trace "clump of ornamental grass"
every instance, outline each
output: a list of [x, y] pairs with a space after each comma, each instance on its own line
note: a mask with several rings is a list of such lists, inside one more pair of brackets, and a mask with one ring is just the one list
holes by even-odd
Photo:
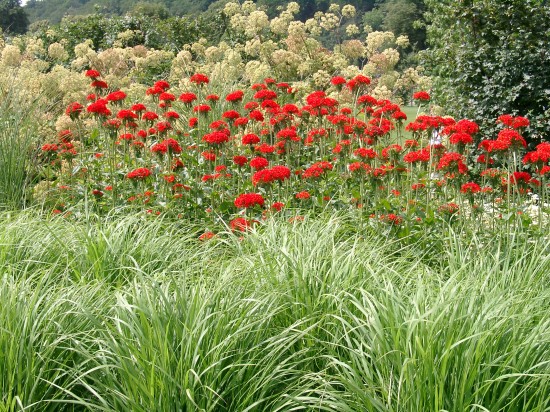
[[272, 218], [237, 237], [230, 229], [202, 242], [196, 238], [198, 227], [162, 225], [158, 219], [143, 220], [141, 215], [74, 223], [60, 217], [46, 222], [29, 212], [17, 215], [4, 215], [0, 228], [0, 266], [5, 274], [0, 285], [2, 327], [0, 331], [2, 403], [7, 410], [38, 408], [44, 410], [69, 409], [159, 411], [175, 409], [198, 409], [215, 411], [304, 410], [430, 410], [478, 408], [497, 411], [547, 410], [549, 395], [550, 322], [548, 315], [550, 259], [547, 243], [522, 228], [490, 238], [455, 231], [450, 225], [446, 234], [440, 233], [439, 260], [425, 259], [419, 245], [401, 243], [365, 226], [360, 228], [350, 213], [304, 216], [284, 225]]
[[36, 135], [37, 125], [34, 121], [34, 113], [38, 111], [38, 107], [34, 104], [23, 106], [20, 101], [18, 93], [13, 89], [0, 88], [0, 171], [0, 209], [7, 210], [14, 210], [25, 206], [30, 198], [29, 191], [33, 178], [34, 166], [36, 155], [35, 151], [37, 143]]

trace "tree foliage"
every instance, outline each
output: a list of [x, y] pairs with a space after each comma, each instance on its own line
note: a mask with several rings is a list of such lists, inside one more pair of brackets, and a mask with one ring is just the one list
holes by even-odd
[[[30, 21], [47, 20], [51, 23], [59, 23], [65, 15], [77, 15], [94, 13], [96, 8], [106, 14], [113, 15], [122, 15], [140, 9], [154, 12], [155, 9], [167, 11], [171, 16], [194, 15], [205, 11], [212, 7], [218, 6], [227, 2], [227, 0], [142, 0], [138, 2], [134, 0], [29, 0], [25, 8], [29, 15]], [[303, 21], [312, 17], [316, 11], [326, 11], [331, 3], [348, 4], [354, 5], [360, 13], [371, 10], [377, 4], [386, 2], [383, 0], [295, 0], [300, 6], [300, 12], [298, 18]], [[271, 17], [276, 16], [279, 7], [285, 7], [289, 0], [256, 0], [257, 5], [265, 7]]]
[[363, 19], [364, 24], [370, 26], [374, 30], [379, 30], [390, 31], [398, 35], [407, 35], [412, 45], [421, 50], [425, 48], [426, 31], [424, 27], [417, 27], [416, 22], [423, 19], [424, 4], [422, 0], [391, 0], [383, 2], [378, 2], [376, 7], [364, 14]]
[[19, 34], [24, 33], [27, 29], [29, 22], [26, 12], [21, 6], [21, 0], [0, 0], [0, 28], [5, 32]]
[[530, 129], [530, 140], [537, 141], [550, 138], [549, 110], [550, 106], [550, 73], [547, 69], [550, 64], [550, 4], [544, 0], [466, 0], [458, 2], [453, 0], [425, 0], [428, 10], [426, 17], [430, 24], [428, 28], [428, 41], [431, 49], [426, 54], [426, 62], [435, 78], [435, 94], [441, 104], [458, 116], [472, 118], [488, 127], [494, 124], [494, 119], [501, 113], [521, 114], [529, 116], [533, 122], [541, 126]]

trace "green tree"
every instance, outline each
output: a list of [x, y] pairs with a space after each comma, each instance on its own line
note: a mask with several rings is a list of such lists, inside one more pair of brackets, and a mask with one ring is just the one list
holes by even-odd
[[411, 43], [415, 48], [420, 50], [425, 48], [426, 32], [423, 27], [417, 27], [415, 23], [423, 19], [423, 5], [422, 1], [414, 0], [390, 0], [378, 3], [377, 7], [365, 13], [363, 17], [363, 23], [369, 26], [374, 30], [379, 30], [390, 31], [397, 35], [407, 35]]
[[385, 15], [381, 8], [377, 7], [370, 11], [365, 13], [363, 16], [363, 24], [370, 27], [375, 31], [381, 31], [384, 23], [384, 19]]
[[29, 21], [26, 13], [22, 6], [20, 0], [0, 0], [0, 26], [3, 31], [10, 33], [21, 34], [26, 32], [28, 27]]
[[391, 31], [397, 35], [407, 35], [411, 43], [418, 49], [425, 49], [426, 34], [425, 29], [416, 27], [415, 22], [422, 20], [423, 7], [421, 3], [410, 0], [391, 0], [380, 6], [385, 14], [382, 26], [384, 30]]
[[168, 8], [163, 4], [144, 2], [139, 2], [130, 10], [130, 14], [136, 15], [140, 15], [149, 17], [154, 18], [165, 19], [169, 17], [170, 15]]
[[494, 133], [494, 122], [497, 116], [505, 113], [527, 115], [532, 123], [528, 137], [532, 142], [550, 138], [549, 110], [550, 106], [550, 73], [547, 69], [550, 65], [550, 4], [545, 0], [465, 0], [458, 2], [454, 0], [425, 0], [427, 9], [429, 51], [425, 54], [426, 63], [435, 79], [434, 95], [438, 101], [456, 116], [471, 118], [481, 123], [489, 133]]

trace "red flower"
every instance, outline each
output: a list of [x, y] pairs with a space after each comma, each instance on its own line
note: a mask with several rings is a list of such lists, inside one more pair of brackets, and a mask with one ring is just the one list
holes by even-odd
[[247, 125], [249, 121], [249, 119], [245, 117], [240, 117], [234, 120], [233, 125], [235, 127], [243, 127]]
[[319, 177], [323, 175], [325, 171], [332, 170], [333, 166], [330, 162], [325, 161], [321, 161], [314, 164], [303, 172], [302, 177], [303, 178], [305, 179], [310, 178], [315, 178]]
[[205, 151], [201, 153], [201, 155], [204, 159], [208, 161], [212, 161], [212, 162], [216, 160], [216, 154], [213, 152], [209, 151]]
[[284, 203], [280, 202], [276, 202], [272, 204], [271, 208], [276, 211], [281, 211], [284, 206]]
[[254, 186], [258, 185], [258, 184], [262, 185], [263, 184], [269, 184], [273, 182], [273, 176], [270, 169], [261, 169], [253, 174], [252, 178], [252, 182]]
[[275, 152], [275, 147], [266, 143], [262, 143], [262, 144], [255, 147], [255, 150], [261, 153], [266, 154], [270, 154]]
[[137, 119], [139, 117], [133, 111], [126, 109], [122, 109], [124, 110], [120, 110], [117, 114], [117, 118], [128, 121], [133, 119]]
[[301, 141], [300, 140], [300, 139], [297, 135], [296, 130], [293, 128], [288, 128], [286, 129], [280, 130], [277, 134], [277, 138], [283, 140]]
[[101, 74], [96, 70], [90, 69], [85, 72], [85, 76], [90, 78], [95, 79], [101, 76]]
[[402, 151], [402, 147], [400, 145], [396, 144], [392, 144], [382, 150], [382, 157], [385, 159], [389, 159], [390, 157], [394, 157], [394, 158]]
[[312, 196], [307, 191], [304, 191], [297, 193], [295, 196], [296, 199], [301, 199], [303, 200], [308, 199]]
[[159, 122], [156, 124], [156, 128], [159, 133], [162, 133], [172, 129], [172, 125], [168, 122], [162, 121], [164, 122]]
[[234, 231], [238, 231], [245, 232], [250, 229], [251, 229], [254, 222], [241, 217], [239, 217], [230, 221], [230, 228]]
[[154, 83], [154, 87], [157, 88], [161, 89], [164, 91], [170, 88], [170, 86], [168, 82], [164, 80], [159, 80]]
[[378, 100], [372, 96], [368, 95], [362, 95], [357, 99], [358, 104], [361, 104], [371, 106], [377, 106], [378, 104]]
[[414, 148], [418, 146], [419, 145], [418, 141], [413, 139], [410, 139], [405, 141], [405, 147], [408, 148]]
[[508, 114], [506, 114], [501, 116], [497, 119], [497, 123], [502, 123], [507, 126], [515, 129], [527, 127], [531, 124], [530, 123], [528, 119], [524, 117], [520, 116], [514, 117]]
[[104, 81], [100, 80], [96, 80], [92, 82], [90, 86], [97, 89], [106, 89], [108, 88], [108, 84]]
[[205, 100], [209, 101], [213, 103], [217, 102], [218, 101], [220, 97], [218, 95], [214, 94], [210, 94], [205, 97]]
[[124, 133], [126, 134], [121, 134], [119, 138], [120, 140], [129, 141], [133, 140], [134, 139], [134, 135], [130, 133]]
[[459, 121], [454, 125], [451, 127], [457, 132], [462, 133], [466, 133], [471, 135], [476, 133], [479, 132], [479, 126], [474, 122], [467, 119], [463, 119]]
[[189, 125], [189, 127], [193, 128], [197, 126], [198, 122], [198, 118], [194, 117], [190, 118], [188, 123]]
[[158, 142], [160, 143], [155, 143], [151, 148], [151, 152], [156, 153], [161, 155], [167, 153], [168, 149], [167, 145], [163, 142]]
[[282, 111], [287, 114], [295, 114], [299, 116], [301, 113], [300, 109], [295, 105], [294, 104], [288, 103], [283, 106]]
[[512, 184], [526, 183], [525, 184], [529, 183], [531, 179], [531, 175], [527, 172], [515, 172], [511, 175], [510, 174], [509, 182]]
[[484, 164], [494, 165], [494, 160], [486, 155], [484, 154], [480, 154], [476, 160], [477, 163]]
[[209, 231], [207, 231], [199, 236], [199, 240], [202, 241], [204, 241], [212, 239], [215, 235], [213, 232]]
[[247, 134], [242, 137], [242, 144], [245, 145], [249, 145], [256, 144], [260, 142], [260, 138], [255, 134], [249, 133], [251, 134]]
[[283, 181], [290, 178], [291, 174], [291, 172], [289, 168], [285, 166], [277, 165], [278, 166], [274, 166], [270, 169], [273, 180]]
[[117, 91], [115, 91], [107, 95], [106, 98], [108, 101], [115, 102], [119, 102], [125, 99], [127, 95], [123, 91], [119, 90]]
[[265, 201], [262, 195], [254, 193], [247, 193], [239, 195], [235, 200], [234, 205], [238, 208], [251, 208], [257, 205], [263, 208]]
[[463, 132], [458, 132], [453, 134], [449, 137], [449, 141], [451, 144], [460, 145], [467, 145], [473, 143], [473, 139], [471, 135], [467, 133]]
[[41, 149], [42, 151], [47, 152], [55, 152], [58, 150], [58, 146], [55, 144], [44, 144]]
[[353, 91], [363, 86], [365, 86], [369, 85], [371, 81], [370, 80], [369, 78], [363, 75], [358, 75], [355, 77], [347, 82], [347, 87], [351, 90]]
[[208, 105], [204, 104], [202, 104], [195, 106], [193, 109], [194, 112], [199, 113], [208, 113], [211, 109], [212, 108]]
[[131, 108], [132, 111], [140, 113], [140, 112], [145, 111], [146, 111], [146, 106], [144, 104], [140, 103], [135, 103]]
[[224, 121], [222, 120], [218, 120], [213, 122], [209, 125], [210, 130], [211, 129], [221, 131], [228, 128], [228, 124]]
[[236, 111], [234, 110], [231, 110], [224, 112], [222, 115], [223, 118], [230, 119], [235, 119], [240, 117], [240, 114]]
[[247, 157], [243, 156], [234, 156], [233, 159], [234, 164], [235, 164], [240, 167], [244, 166], [248, 161]]
[[334, 76], [331, 80], [331, 84], [335, 86], [342, 86], [346, 84], [346, 80], [344, 77], [338, 76]]
[[197, 95], [191, 92], [185, 92], [187, 93], [183, 93], [179, 96], [179, 100], [186, 104], [190, 104], [197, 99]]
[[369, 167], [368, 165], [362, 162], [354, 162], [348, 165], [348, 170], [353, 173], [354, 172], [358, 171], [365, 170]]
[[87, 106], [87, 112], [99, 116], [104, 116], [106, 117], [111, 115], [111, 111], [107, 108], [107, 101], [103, 99], [100, 99], [96, 101]]
[[158, 114], [148, 111], [142, 115], [142, 120], [151, 121], [151, 122], [159, 118]]
[[66, 115], [70, 116], [70, 118], [74, 120], [74, 119], [78, 118], [78, 117], [83, 110], [84, 108], [81, 104], [77, 102], [70, 103], [66, 110]]
[[460, 190], [462, 193], [469, 194], [473, 194], [477, 193], [481, 191], [481, 188], [477, 183], [473, 182], [469, 182], [462, 185]]
[[525, 140], [516, 130], [510, 129], [505, 129], [500, 131], [497, 138], [497, 142], [501, 143], [507, 148], [518, 149], [522, 147], [525, 148], [527, 145]]
[[180, 117], [180, 116], [177, 112], [171, 111], [167, 111], [169, 112], [164, 113], [164, 117], [168, 119], [179, 119]]
[[449, 215], [453, 215], [459, 212], [459, 206], [455, 203], [450, 203], [444, 204], [438, 207], [438, 211], [440, 214]]
[[172, 153], [181, 153], [182, 150], [179, 144], [175, 139], [170, 138], [163, 141], [163, 142], [168, 148]]
[[138, 180], [142, 180], [146, 178], [151, 175], [151, 171], [147, 168], [139, 168], [132, 171], [127, 174], [127, 178], [132, 179]]
[[190, 81], [195, 84], [200, 85], [208, 84], [209, 82], [209, 78], [205, 75], [200, 73], [196, 73], [190, 77]]
[[238, 90], [228, 94], [225, 99], [226, 101], [234, 103], [239, 102], [243, 99], [244, 95], [244, 92], [240, 90]]
[[413, 99], [423, 101], [429, 101], [431, 98], [429, 94], [425, 91], [420, 91], [413, 94]]
[[407, 120], [407, 115], [401, 111], [396, 111], [392, 113], [391, 117], [395, 120], [400, 121]]
[[467, 173], [467, 167], [464, 163], [464, 157], [458, 153], [450, 152], [443, 155], [440, 160], [437, 166], [437, 170], [445, 170], [450, 172], [457, 171], [462, 174]]
[[359, 157], [365, 159], [365, 158], [369, 159], [373, 159], [377, 157], [376, 153], [373, 149], [369, 148], [358, 148], [352, 153], [357, 157]]
[[249, 114], [249, 118], [258, 122], [260, 122], [264, 121], [264, 117], [262, 113], [258, 110], [252, 110]]
[[159, 95], [159, 100], [166, 101], [175, 101], [175, 97], [173, 94], [166, 92], [164, 92]]
[[214, 132], [207, 134], [203, 136], [202, 140], [212, 145], [219, 145], [229, 141], [229, 135], [226, 133], [222, 131], [214, 131]]
[[273, 100], [277, 98], [277, 93], [271, 90], [265, 89], [264, 90], [260, 90], [255, 93], [253, 97], [254, 99], [263, 101], [268, 100]]
[[266, 159], [262, 157], [256, 157], [250, 161], [250, 165], [253, 169], [260, 170], [265, 168], [269, 165], [269, 161]]
[[403, 223], [403, 219], [399, 216], [393, 213], [388, 214], [380, 216], [380, 220], [391, 225], [398, 226], [402, 224]]
[[259, 104], [257, 102], [251, 101], [249, 102], [248, 102], [244, 105], [244, 109], [248, 110], [252, 110], [258, 108], [259, 106]]
[[152, 87], [147, 89], [146, 91], [146, 95], [158, 96], [159, 95], [164, 92], [165, 89], [159, 86], [156, 85]]

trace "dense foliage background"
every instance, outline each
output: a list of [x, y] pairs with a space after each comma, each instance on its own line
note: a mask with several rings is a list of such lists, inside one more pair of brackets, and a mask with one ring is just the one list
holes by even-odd
[[532, 129], [529, 137], [534, 142], [550, 138], [550, 73], [547, 69], [550, 63], [550, 3], [542, 0], [472, 0], [459, 2], [451, 0], [425, 0], [429, 13], [425, 14], [429, 21], [428, 30], [429, 48], [426, 61], [435, 79], [434, 96], [454, 115], [468, 117], [480, 122], [489, 133], [494, 133], [493, 120], [499, 112], [520, 113], [538, 121], [538, 127]]
[[[226, 0], [165, 0], [149, 1], [119, 0], [30, 0], [25, 7], [31, 21], [35, 21], [45, 19], [52, 23], [57, 23], [66, 15], [90, 14], [98, 10], [111, 15], [120, 15], [140, 9], [155, 10], [160, 10], [167, 16], [174, 16], [188, 14], [194, 14], [206, 11], [210, 8], [214, 9], [226, 3]], [[377, 5], [385, 3], [388, 1], [372, 0], [332, 1], [326, 0], [299, 0], [296, 2], [300, 5], [301, 13], [298, 17], [302, 19], [311, 18], [316, 11], [326, 11], [331, 3], [352, 4], [360, 11], [365, 11], [373, 9]], [[258, 0], [257, 4], [266, 7], [271, 16], [277, 14], [277, 8], [281, 6], [285, 7], [288, 1], [284, 0]]]

